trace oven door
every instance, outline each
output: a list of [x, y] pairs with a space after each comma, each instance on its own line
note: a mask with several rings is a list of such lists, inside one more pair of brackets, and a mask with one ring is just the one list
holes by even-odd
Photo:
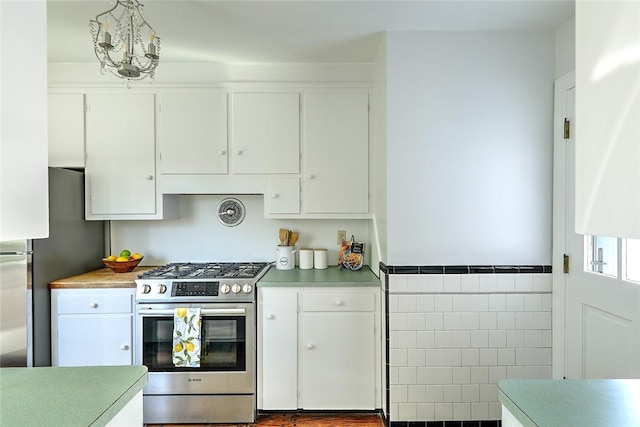
[[[147, 366], [149, 372], [147, 385], [144, 390], [144, 394], [234, 394], [255, 393], [255, 305], [251, 303], [212, 303], [206, 304], [192, 303], [174, 304], [137, 304], [135, 362]], [[172, 363], [174, 316], [174, 309], [180, 307], [201, 308], [201, 344], [200, 367], [193, 368], [177, 367]]]

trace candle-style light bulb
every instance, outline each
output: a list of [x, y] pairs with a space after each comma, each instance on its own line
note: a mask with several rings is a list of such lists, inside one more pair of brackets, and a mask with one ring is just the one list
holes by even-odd
[[156, 53], [156, 47], [154, 43], [153, 43], [155, 38], [155, 34], [153, 30], [149, 30], [149, 42], [146, 55], [145, 56], [150, 59], [158, 59], [158, 57]]
[[103, 40], [100, 44], [101, 47], [107, 50], [109, 50], [113, 48], [111, 44], [111, 35], [109, 32], [110, 27], [110, 23], [108, 19], [102, 24], [104, 31]]

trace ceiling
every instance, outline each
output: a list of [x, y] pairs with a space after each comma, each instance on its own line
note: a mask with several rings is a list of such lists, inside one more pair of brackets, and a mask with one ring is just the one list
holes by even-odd
[[[289, 1], [145, 0], [144, 15], [162, 39], [161, 62], [196, 63], [348, 63], [373, 62], [384, 30], [553, 30], [574, 16], [574, 0], [518, 0], [484, 1], [480, 0], [458, 1], [454, 0], [370, 1], [295, 0]], [[89, 33], [89, 20], [108, 9], [113, 2], [101, 0], [48, 0], [48, 62], [95, 62]]]

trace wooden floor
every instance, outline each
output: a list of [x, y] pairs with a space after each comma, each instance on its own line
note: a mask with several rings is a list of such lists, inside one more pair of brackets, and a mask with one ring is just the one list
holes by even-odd
[[376, 414], [359, 414], [355, 413], [343, 414], [334, 413], [328, 414], [286, 413], [279, 414], [260, 414], [255, 424], [145, 424], [145, 427], [203, 427], [207, 426], [216, 427], [383, 427], [384, 424], [380, 416]]

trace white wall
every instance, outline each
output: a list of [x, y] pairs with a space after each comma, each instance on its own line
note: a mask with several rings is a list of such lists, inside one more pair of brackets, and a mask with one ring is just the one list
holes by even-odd
[[376, 272], [380, 261], [387, 261], [387, 184], [386, 180], [387, 170], [387, 150], [386, 146], [387, 130], [386, 88], [386, 37], [383, 37], [376, 57], [375, 70], [375, 82], [373, 97], [371, 119], [372, 124], [371, 147], [370, 155], [373, 159], [373, 173], [371, 177], [371, 186], [373, 218], [371, 222], [371, 230], [370, 234], [375, 245], [371, 250], [372, 260], [371, 265]]
[[[216, 215], [218, 203], [227, 196], [217, 195], [184, 195], [179, 197], [180, 218], [175, 220], [147, 221], [111, 221], [112, 253], [125, 248], [142, 253], [145, 257], [141, 265], [160, 265], [171, 262], [228, 261], [275, 261], [275, 248], [279, 244], [278, 231], [281, 227], [299, 231], [300, 237], [296, 247], [320, 247], [329, 248], [329, 265], [336, 265], [338, 256], [337, 229], [345, 229], [349, 238], [353, 233], [358, 241], [370, 242], [368, 220], [283, 220], [265, 219], [263, 215], [263, 195], [234, 196], [242, 201], [246, 208], [246, 216], [243, 222], [235, 227], [226, 227], [219, 222]], [[366, 264], [371, 259], [367, 253]]]
[[387, 33], [387, 162], [388, 264], [551, 264], [552, 134], [555, 42], [553, 33], [511, 32], [448, 32], [392, 31]]
[[575, 70], [575, 47], [576, 43], [575, 34], [575, 15], [574, 17], [561, 25], [556, 31], [556, 78], [559, 78], [570, 72]]

